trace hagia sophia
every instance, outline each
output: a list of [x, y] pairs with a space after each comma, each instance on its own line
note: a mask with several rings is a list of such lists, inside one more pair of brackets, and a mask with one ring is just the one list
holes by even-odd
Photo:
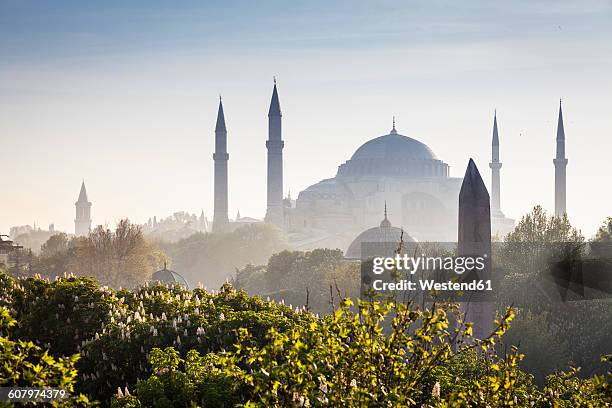
[[[381, 239], [385, 233], [403, 230], [406, 238], [421, 241], [455, 241], [457, 228], [457, 201], [462, 179], [450, 175], [449, 165], [435, 155], [433, 150], [422, 142], [399, 133], [393, 120], [392, 129], [387, 133], [369, 140], [357, 149], [350, 159], [339, 165], [335, 177], [319, 181], [299, 193], [296, 200], [283, 196], [283, 170], [282, 154], [284, 146], [282, 135], [282, 116], [277, 86], [275, 81], [268, 115], [269, 132], [266, 144], [268, 152], [267, 189], [267, 208], [265, 222], [274, 224], [286, 232], [293, 247], [304, 250], [320, 247], [339, 248], [345, 251], [346, 257], [354, 257], [349, 248], [356, 248], [361, 239]], [[223, 104], [220, 99], [215, 130], [215, 152], [213, 156], [215, 169], [215, 189], [213, 231], [226, 231], [231, 228], [227, 210], [227, 168], [229, 157], [227, 150], [227, 134]], [[494, 231], [504, 235], [513, 228], [514, 220], [505, 217], [500, 208], [499, 190], [499, 138], [496, 116], [493, 131], [491, 168], [496, 182], [492, 189], [492, 223]]]
[[[268, 154], [267, 167], [267, 210], [264, 220], [238, 216], [232, 221], [228, 215], [228, 170], [227, 131], [222, 102], [220, 98], [215, 129], [214, 176], [214, 215], [211, 228], [204, 216], [192, 217], [198, 231], [226, 232], [246, 224], [263, 222], [275, 225], [287, 234], [289, 242], [294, 249], [303, 250], [326, 247], [343, 249], [347, 258], [358, 258], [359, 242], [396, 239], [402, 231], [405, 240], [451, 242], [457, 240], [457, 204], [462, 178], [451, 176], [449, 165], [436, 155], [431, 148], [418, 140], [401, 134], [396, 128], [394, 118], [390, 132], [373, 138], [359, 147], [349, 159], [339, 165], [335, 177], [319, 181], [300, 192], [296, 199], [283, 195], [283, 158], [282, 115], [277, 85], [275, 80], [268, 114], [269, 128], [266, 144]], [[501, 210], [500, 186], [501, 182], [500, 144], [496, 113], [493, 120], [490, 167], [491, 171], [491, 222], [492, 234], [501, 237], [514, 228], [514, 220], [506, 217]], [[565, 213], [565, 173], [567, 164], [562, 111], [560, 104], [556, 142], [555, 175], [555, 215], [559, 216]], [[86, 234], [91, 226], [90, 204], [83, 183], [76, 207], [75, 234], [80, 235]], [[155, 227], [154, 222], [149, 221], [148, 228]]]

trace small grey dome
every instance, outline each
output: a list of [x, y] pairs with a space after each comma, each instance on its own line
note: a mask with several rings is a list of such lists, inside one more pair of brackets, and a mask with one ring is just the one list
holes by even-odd
[[[360, 234], [352, 241], [345, 254], [345, 258], [350, 259], [362, 259], [362, 248], [363, 244], [380, 247], [385, 252], [392, 252], [397, 249], [397, 245], [403, 240], [404, 243], [417, 243], [415, 239], [405, 232], [403, 232], [401, 228], [393, 227], [385, 215], [385, 218], [381, 221], [380, 226], [374, 227], [366, 230]], [[392, 254], [375, 254], [381, 256], [383, 255], [388, 256]]]
[[167, 269], [167, 266], [164, 262], [164, 268], [156, 272], [152, 275], [151, 281], [155, 282], [168, 283], [177, 283], [186, 287], [189, 288], [189, 286], [184, 278], [178, 273], [174, 271]]

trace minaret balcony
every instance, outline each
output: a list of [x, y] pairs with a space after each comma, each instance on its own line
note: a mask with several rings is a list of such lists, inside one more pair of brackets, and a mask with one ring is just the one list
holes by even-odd
[[280, 140], [267, 140], [266, 143], [266, 147], [269, 149], [283, 149], [284, 147], [284, 141]]
[[216, 160], [228, 160], [229, 158], [229, 154], [227, 153], [214, 153], [213, 155], [213, 159]]

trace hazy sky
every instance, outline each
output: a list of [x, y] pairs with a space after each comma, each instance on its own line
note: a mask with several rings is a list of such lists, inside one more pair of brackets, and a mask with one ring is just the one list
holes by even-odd
[[142, 223], [152, 215], [165, 216], [179, 210], [212, 215], [214, 126], [219, 93], [223, 94], [228, 131], [230, 212], [262, 218], [265, 208], [267, 114], [273, 75], [277, 76], [284, 123], [285, 188], [294, 194], [324, 178], [333, 177], [338, 167], [366, 140], [389, 132], [394, 114], [399, 132], [427, 143], [439, 158], [450, 164], [452, 176], [462, 176], [469, 157], [473, 157], [488, 181], [493, 110], [497, 108], [501, 141], [502, 209], [508, 216], [518, 218], [537, 203], [553, 210], [553, 168], [558, 100], [563, 97], [568, 159], [568, 214], [589, 237], [606, 216], [612, 215], [611, 157], [612, 145], [612, 1], [356, 1], [158, 2], [0, 1], [0, 231], [6, 234], [12, 225], [55, 223], [56, 228], [73, 232], [74, 206], [83, 177], [86, 182], [95, 223], [112, 225], [123, 216]]

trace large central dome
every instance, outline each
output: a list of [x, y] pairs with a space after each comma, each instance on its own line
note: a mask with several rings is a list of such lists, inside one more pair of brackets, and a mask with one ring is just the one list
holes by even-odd
[[438, 160], [433, 151], [425, 144], [409, 137], [398, 134], [394, 129], [389, 134], [375, 138], [365, 143], [360, 147], [356, 151], [351, 158], [351, 160], [367, 159], [400, 160], [412, 159], [413, 160]]
[[357, 178], [373, 176], [378, 177], [420, 177], [449, 177], [448, 165], [438, 159], [432, 150], [425, 144], [412, 138], [399, 134], [394, 127], [389, 134], [377, 137], [368, 141], [359, 147], [348, 161], [339, 166], [336, 177], [345, 178]]

